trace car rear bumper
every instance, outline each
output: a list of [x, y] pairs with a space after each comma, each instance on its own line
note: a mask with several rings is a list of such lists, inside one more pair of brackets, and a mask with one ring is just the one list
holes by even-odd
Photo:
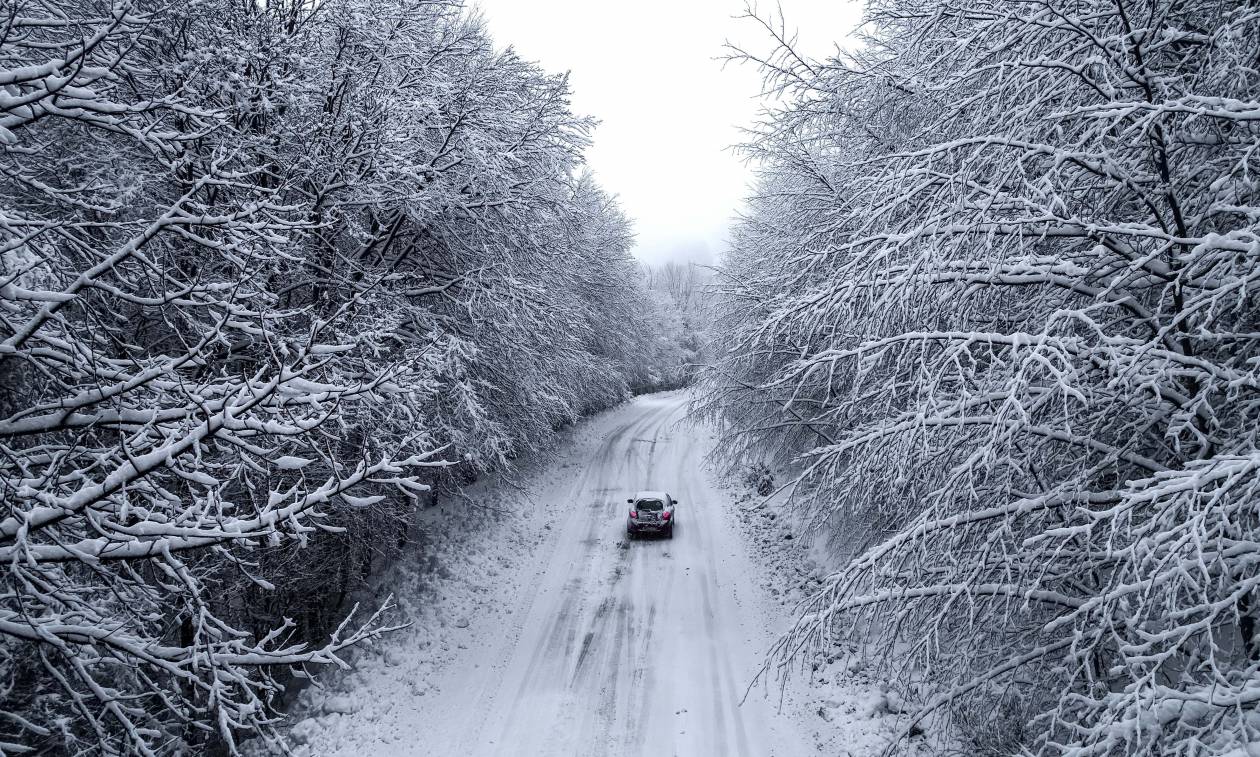
[[631, 532], [659, 532], [668, 530], [673, 526], [672, 521], [668, 522], [632, 522], [627, 524], [627, 530]]

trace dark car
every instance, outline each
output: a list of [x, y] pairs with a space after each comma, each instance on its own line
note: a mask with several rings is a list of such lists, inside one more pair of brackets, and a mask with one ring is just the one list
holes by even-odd
[[667, 493], [662, 491], [644, 491], [627, 500], [630, 505], [626, 527], [628, 537], [633, 538], [642, 533], [653, 533], [662, 534], [672, 539], [675, 521], [675, 506], [678, 502]]

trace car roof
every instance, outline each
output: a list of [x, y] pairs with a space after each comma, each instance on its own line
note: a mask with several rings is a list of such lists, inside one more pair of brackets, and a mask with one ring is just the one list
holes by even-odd
[[672, 501], [672, 499], [665, 491], [640, 491], [635, 496], [635, 500], [648, 500], [655, 499], [665, 501]]

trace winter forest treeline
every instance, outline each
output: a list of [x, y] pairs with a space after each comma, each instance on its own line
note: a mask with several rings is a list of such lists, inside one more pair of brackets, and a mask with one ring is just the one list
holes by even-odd
[[696, 408], [722, 425], [728, 461], [771, 466], [798, 514], [846, 558], [777, 648], [785, 665], [800, 652], [848, 647], [871, 658], [912, 710], [900, 747], [924, 731], [942, 753], [1243, 757], [1260, 739], [1260, 195], [1260, 5], [1236, 0], [872, 0], [859, 51], [817, 61], [798, 54], [781, 24], [762, 21], [778, 48], [770, 57], [732, 51], [764, 72], [768, 109], [743, 148], [760, 179], [717, 278], [680, 264], [645, 270], [630, 256], [630, 221], [582, 168], [594, 122], [570, 111], [568, 84], [493, 41], [459, 1], [14, 0], [0, 5], [0, 493], [0, 753], [99, 754], [233, 752], [242, 738], [277, 739], [279, 696], [292, 674], [340, 664], [337, 654], [399, 622], [389, 607], [353, 607], [358, 588], [406, 550], [416, 508], [553, 441], [558, 430], [633, 393], [686, 386], [706, 362]]
[[744, 149], [760, 170], [759, 186], [723, 271], [716, 328], [730, 343], [709, 375], [702, 406], [725, 423], [732, 451], [794, 472], [784, 493], [823, 536], [852, 549], [852, 558], [804, 608], [796, 629], [780, 643], [783, 656], [852, 641], [875, 660], [917, 714], [902, 723], [906, 737], [927, 723], [939, 749], [965, 755], [1245, 755], [1260, 742], [1260, 448], [1260, 5], [1234, 0], [1076, 0], [1072, 2], [873, 0], [860, 52], [816, 61], [797, 54], [780, 24], [762, 20], [780, 44], [772, 57], [733, 52], [760, 65], [771, 98], [769, 111]]
[[292, 666], [311, 671], [394, 622], [388, 607], [347, 607], [356, 587], [405, 548], [412, 512], [432, 497], [549, 443], [558, 429], [629, 395], [685, 383], [695, 330], [677, 319], [689, 311], [630, 258], [631, 230], [617, 203], [584, 173], [581, 159], [594, 123], [570, 111], [566, 77], [546, 73], [490, 40], [481, 22], [458, 3], [438, 0], [335, 0], [316, 2], [18, 0], [0, 6], [0, 537], [0, 752], [154, 754], [234, 746], [256, 732], [272, 740], [276, 700]]

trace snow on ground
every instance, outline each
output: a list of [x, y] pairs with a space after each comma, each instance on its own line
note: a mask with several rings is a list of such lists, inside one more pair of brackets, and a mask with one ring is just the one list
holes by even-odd
[[[529, 567], [553, 526], [549, 519], [537, 517], [539, 512], [554, 513], [558, 503], [536, 501], [529, 488], [546, 487], [568, 476], [575, 456], [592, 440], [593, 428], [609, 415], [605, 413], [575, 428], [555, 455], [539, 455], [510, 478], [491, 476], [465, 489], [459, 497], [447, 497], [419, 514], [418, 537], [408, 558], [385, 576], [374, 599], [379, 603], [392, 593], [402, 620], [413, 625], [373, 644], [360, 646], [348, 658], [354, 669], [345, 674], [326, 672], [300, 694], [292, 715], [291, 741], [297, 756], [326, 754], [348, 743], [367, 747], [365, 754], [391, 754], [391, 746], [415, 737], [420, 723], [404, 722], [392, 716], [401, 705], [441, 695], [432, 688], [436, 675], [467, 663], [469, 643], [496, 632], [511, 619], [513, 598], [528, 580]], [[516, 482], [524, 476], [533, 487], [520, 487]]]
[[[736, 487], [715, 487], [701, 462], [714, 441], [709, 430], [684, 424], [685, 394], [647, 396], [579, 424], [552, 458], [524, 465], [520, 486], [490, 479], [422, 514], [424, 539], [380, 586], [394, 593], [411, 627], [356, 653], [350, 674], [325, 676], [298, 696], [291, 737], [298, 755], [746, 755], [861, 755], [877, 753], [896, 722], [878, 685], [841, 660], [817, 660], [817, 670], [791, 678], [782, 693], [774, 682], [748, 690], [766, 649], [791, 620], [790, 606], [815, 584], [817, 566], [792, 545], [780, 519], [764, 508], [750, 515]], [[624, 497], [646, 487], [667, 489], [680, 500], [674, 540], [625, 540]]]
[[345, 656], [353, 669], [344, 673], [324, 669], [299, 695], [291, 711], [291, 742], [296, 755], [322, 755], [334, 744], [359, 742], [369, 746], [368, 754], [388, 754], [392, 743], [415, 736], [410, 724], [392, 722], [390, 716], [400, 703], [437, 695], [432, 686], [436, 674], [466, 661], [462, 653], [473, 639], [491, 632], [510, 616], [510, 603], [503, 600], [519, 591], [528, 579], [526, 568], [553, 525], [535, 514], [554, 511], [555, 503], [539, 503], [518, 482], [522, 477], [535, 486], [545, 486], [568, 475], [574, 455], [590, 442], [592, 427], [608, 416], [606, 412], [569, 431], [559, 450], [527, 460], [512, 477], [490, 476], [418, 513], [414, 540], [401, 562], [379, 579], [374, 596], [362, 599], [365, 606], [381, 604], [392, 594], [399, 610], [390, 622], [408, 622], [412, 625], [372, 644], [360, 645]]
[[[792, 678], [786, 683], [783, 709], [804, 723], [811, 733], [814, 744], [821, 754], [856, 757], [879, 754], [905, 726], [909, 712], [896, 693], [890, 691], [867, 667], [853, 646], [815, 654], [793, 666]], [[824, 551], [804, 546], [805, 536], [790, 513], [782, 507], [782, 498], [766, 499], [733, 482], [723, 482], [730, 519], [738, 523], [758, 567], [758, 580], [779, 618], [793, 618], [796, 605], [817, 590], [828, 571], [835, 567]], [[911, 754], [928, 754], [931, 750], [920, 736], [907, 743]]]

